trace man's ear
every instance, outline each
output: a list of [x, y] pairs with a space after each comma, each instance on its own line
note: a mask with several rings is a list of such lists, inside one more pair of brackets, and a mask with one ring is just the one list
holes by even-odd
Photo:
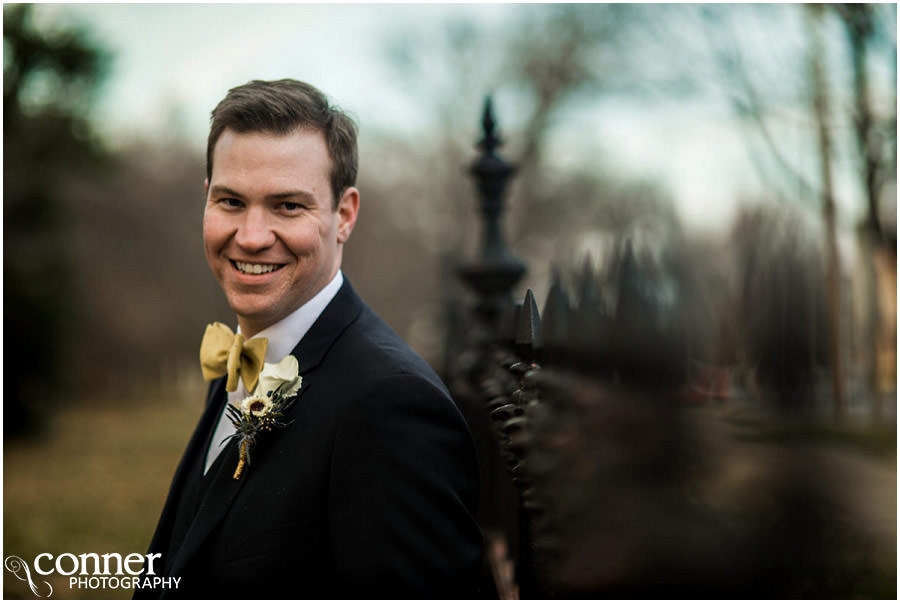
[[350, 187], [344, 191], [336, 210], [338, 214], [338, 223], [337, 242], [341, 244], [345, 243], [348, 239], [355, 225], [359, 208], [359, 190], [354, 187]]
[[209, 192], [209, 179], [205, 177], [204, 182], [204, 197], [207, 197]]

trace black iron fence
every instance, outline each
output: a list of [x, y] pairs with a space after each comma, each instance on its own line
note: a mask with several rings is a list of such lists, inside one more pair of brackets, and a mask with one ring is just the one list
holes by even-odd
[[709, 400], [709, 392], [698, 398], [698, 363], [692, 352], [704, 336], [692, 320], [693, 293], [689, 266], [646, 258], [628, 239], [618, 240], [612, 253], [596, 268], [588, 260], [579, 271], [556, 270], [542, 312], [530, 289], [521, 304], [512, 302], [511, 291], [525, 273], [525, 265], [507, 248], [500, 225], [507, 182], [516, 170], [500, 156], [496, 122], [489, 99], [484, 107], [481, 155], [473, 165], [485, 227], [478, 257], [460, 267], [459, 274], [476, 295], [466, 310], [451, 313], [445, 378], [472, 426], [481, 457], [483, 476], [480, 520], [487, 537], [490, 581], [500, 598], [696, 598], [700, 597], [759, 598], [894, 596], [897, 550], [873, 545], [872, 523], [844, 504], [842, 480], [857, 470], [823, 444], [822, 434], [808, 420], [768, 413], [768, 407], [749, 403], [741, 407], [697, 403]]

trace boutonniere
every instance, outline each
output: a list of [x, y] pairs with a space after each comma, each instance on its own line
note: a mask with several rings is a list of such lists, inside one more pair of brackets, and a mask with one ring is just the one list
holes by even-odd
[[239, 462], [233, 476], [235, 480], [239, 479], [245, 466], [250, 466], [250, 451], [261, 432], [285, 427], [290, 423], [282, 421], [284, 413], [294, 401], [300, 388], [302, 379], [299, 375], [299, 365], [295, 356], [289, 355], [276, 364], [265, 363], [259, 377], [259, 381], [253, 393], [239, 402], [237, 406], [228, 403], [226, 411], [237, 432], [226, 438], [225, 442], [238, 437], [240, 441], [240, 451]]

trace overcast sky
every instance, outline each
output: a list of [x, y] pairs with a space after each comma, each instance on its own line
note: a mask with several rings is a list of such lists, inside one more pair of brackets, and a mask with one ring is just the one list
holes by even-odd
[[[404, 28], [436, 32], [451, 15], [468, 15], [485, 24], [503, 24], [521, 6], [506, 4], [399, 5], [193, 4], [68, 4], [39, 6], [36, 17], [49, 23], [69, 21], [87, 25], [99, 42], [114, 53], [114, 61], [96, 111], [102, 132], [112, 141], [175, 128], [201, 149], [207, 132], [209, 112], [229, 87], [254, 79], [293, 77], [311, 82], [358, 117], [364, 135], [367, 128], [405, 130], [414, 133], [422, 118], [417, 103], [391, 82], [394, 74], [386, 63], [384, 45], [391, 32]], [[660, 180], [671, 192], [682, 215], [691, 227], [719, 230], [731, 220], [737, 200], [751, 196], [763, 187], [747, 156], [745, 142], [722, 100], [700, 99], [651, 105], [608, 99], [582, 115], [577, 127], [561, 130], [554, 144], [595, 146], [611, 170], [636, 178]], [[852, 183], [838, 175], [838, 187], [844, 207], [856, 207]], [[782, 41], [797, 37], [796, 22], [771, 23], [783, 33]], [[771, 36], [757, 44], [771, 44]], [[478, 108], [472, 107], [474, 125]]]
[[[49, 18], [65, 18], [88, 25], [98, 40], [116, 55], [98, 111], [106, 121], [104, 129], [111, 137], [127, 135], [131, 130], [151, 131], [177, 116], [190, 131], [190, 138], [202, 141], [207, 131], [209, 112], [228, 88], [252, 79], [271, 79], [289, 76], [313, 82], [346, 109], [356, 112], [368, 120], [384, 118], [380, 112], [369, 111], [377, 105], [402, 113], [408, 107], [398, 107], [385, 80], [384, 61], [379, 60], [379, 29], [386, 23], [398, 23], [413, 16], [403, 6], [349, 5], [76, 4], [40, 6]], [[438, 7], [417, 7], [415, 19], [437, 20], [444, 8]]]

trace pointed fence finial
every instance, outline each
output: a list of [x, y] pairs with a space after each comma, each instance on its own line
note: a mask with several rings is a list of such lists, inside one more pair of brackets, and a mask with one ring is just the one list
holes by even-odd
[[637, 264], [630, 238], [626, 238], [623, 243], [620, 254], [617, 260], [617, 296], [615, 316], [618, 323], [632, 323], [641, 322], [654, 317], [651, 307], [653, 301], [648, 298], [647, 291], [648, 284], [641, 273]]
[[582, 311], [589, 310], [594, 310], [599, 307], [600, 295], [597, 286], [597, 276], [594, 271], [590, 255], [586, 254], [578, 280], [578, 291], [579, 297], [578, 302], [578, 306]]
[[562, 287], [559, 271], [554, 270], [553, 281], [546, 300], [542, 317], [541, 327], [537, 344], [538, 348], [562, 348], [568, 341], [569, 335], [570, 303]]
[[538, 337], [541, 321], [539, 313], [532, 290], [528, 289], [526, 293], [522, 307], [522, 311], [519, 317], [515, 343], [519, 345], [534, 345]]
[[478, 147], [488, 154], [493, 154], [495, 150], [502, 145], [502, 140], [496, 132], [496, 127], [497, 123], [494, 115], [492, 97], [488, 94], [485, 98], [482, 118], [483, 138], [478, 142]]

